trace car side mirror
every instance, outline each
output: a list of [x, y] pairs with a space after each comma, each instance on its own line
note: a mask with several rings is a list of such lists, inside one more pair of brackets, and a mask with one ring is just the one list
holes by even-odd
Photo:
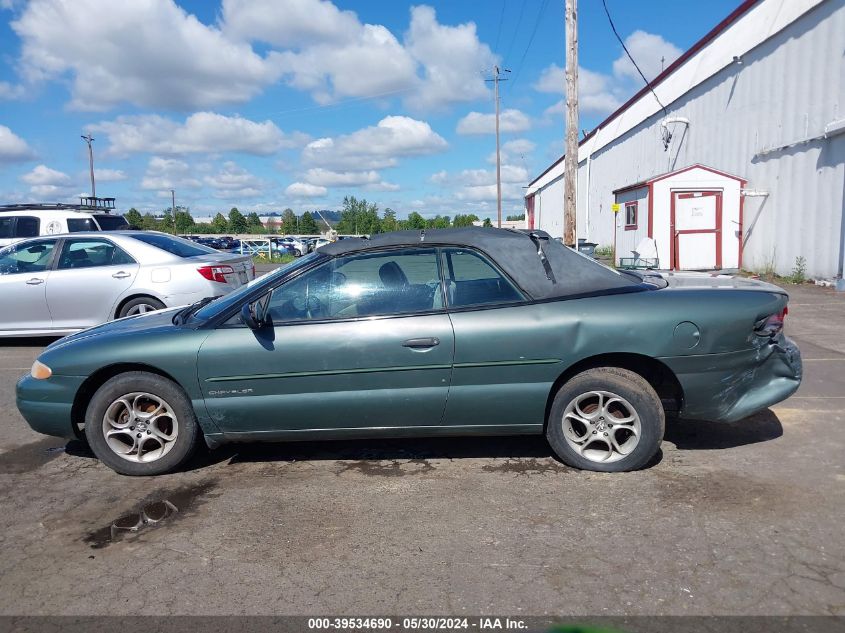
[[268, 293], [257, 300], [244, 305], [241, 310], [241, 317], [244, 323], [253, 330], [258, 330], [264, 327], [268, 324], [268, 310], [271, 293]]

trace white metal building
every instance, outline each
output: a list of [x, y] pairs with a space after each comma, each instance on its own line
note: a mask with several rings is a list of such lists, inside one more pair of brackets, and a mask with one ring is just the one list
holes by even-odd
[[[643, 237], [654, 238], [662, 268], [691, 269], [741, 268], [760, 271], [770, 268], [788, 275], [799, 256], [805, 258], [807, 275], [818, 278], [841, 277], [845, 252], [845, 0], [747, 0], [703, 38], [581, 141], [579, 151], [577, 236], [602, 245], [617, 245], [617, 257], [627, 257]], [[528, 227], [543, 229], [558, 237], [563, 233], [563, 157], [530, 183], [525, 197]], [[661, 109], [651, 89], [667, 109]]]

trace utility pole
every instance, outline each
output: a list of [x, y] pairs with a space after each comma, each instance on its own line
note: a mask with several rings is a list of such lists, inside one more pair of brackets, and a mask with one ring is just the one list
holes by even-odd
[[91, 197], [96, 198], [95, 182], [94, 171], [92, 143], [95, 139], [94, 139], [89, 132], [87, 135], [82, 135], [81, 138], [86, 141], [88, 147], [89, 159], [90, 178], [91, 188]]
[[171, 209], [175, 220], [176, 209], [175, 204], [175, 190], [171, 188], [172, 205]]
[[566, 69], [565, 73], [566, 89], [566, 145], [564, 169], [564, 228], [563, 243], [577, 249], [576, 238], [576, 195], [578, 160], [578, 131], [579, 127], [578, 106], [578, 77], [577, 0], [565, 0], [566, 56]]
[[502, 201], [501, 178], [500, 139], [500, 127], [499, 122], [500, 116], [499, 81], [507, 81], [507, 78], [501, 78], [501, 72], [511, 73], [509, 69], [501, 69], [497, 66], [494, 66], [494, 78], [485, 81], [494, 82], [495, 117], [496, 155], [497, 206], [497, 228], [501, 228], [502, 220]]

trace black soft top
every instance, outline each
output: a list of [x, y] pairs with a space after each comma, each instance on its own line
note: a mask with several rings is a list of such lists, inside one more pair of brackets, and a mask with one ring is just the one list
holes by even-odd
[[320, 247], [319, 252], [333, 257], [387, 247], [412, 246], [448, 246], [473, 248], [484, 253], [498, 265], [534, 300], [580, 295], [635, 291], [643, 288], [637, 280], [609, 269], [551, 239], [547, 232], [536, 230], [527, 231], [476, 227], [450, 229], [408, 230], [375, 235], [370, 238], [348, 238]]

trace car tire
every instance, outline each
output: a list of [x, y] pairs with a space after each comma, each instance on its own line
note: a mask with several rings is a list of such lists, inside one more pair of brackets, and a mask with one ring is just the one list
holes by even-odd
[[196, 448], [200, 435], [199, 426], [189, 398], [177, 383], [153, 373], [137, 371], [122, 373], [110, 379], [97, 390], [87, 408], [85, 420], [85, 434], [91, 449], [100, 461], [120, 474], [135, 476], [159, 475], [173, 471], [186, 462]]
[[302, 256], [302, 252], [298, 249], [294, 249], [293, 253], [296, 258], [300, 257]]
[[554, 452], [563, 463], [579, 469], [606, 472], [622, 472], [640, 469], [647, 465], [659, 450], [665, 430], [665, 416], [660, 399], [650, 384], [640, 375], [628, 370], [614, 367], [600, 367], [581, 372], [566, 382], [555, 395], [546, 425], [546, 437]]
[[143, 296], [134, 298], [126, 302], [120, 309], [118, 313], [118, 318], [122, 318], [128, 316], [132, 316], [166, 308], [164, 303], [152, 297]]

